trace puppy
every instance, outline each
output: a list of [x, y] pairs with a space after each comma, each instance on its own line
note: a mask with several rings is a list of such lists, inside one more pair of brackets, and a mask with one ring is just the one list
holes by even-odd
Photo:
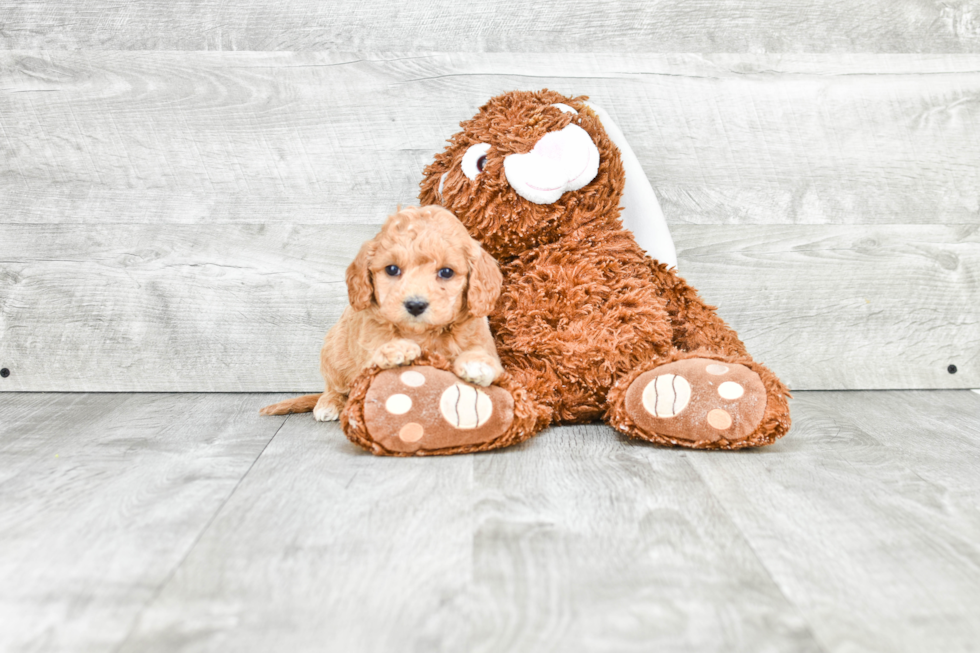
[[323, 393], [299, 397], [262, 408], [261, 414], [272, 415], [312, 411], [319, 422], [337, 420], [344, 407], [352, 380], [372, 364], [385, 369], [410, 364], [424, 349], [436, 352], [453, 362], [453, 370], [462, 380], [488, 387], [503, 371], [487, 321], [500, 293], [503, 278], [494, 259], [472, 238], [455, 215], [440, 206], [407, 207], [390, 216], [378, 235], [364, 244], [346, 274], [350, 305], [326, 335], [320, 358], [320, 369], [326, 385]]

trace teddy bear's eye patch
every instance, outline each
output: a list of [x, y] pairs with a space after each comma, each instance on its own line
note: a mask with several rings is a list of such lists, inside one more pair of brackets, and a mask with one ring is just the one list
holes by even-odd
[[484, 168], [486, 163], [486, 157], [491, 145], [484, 143], [479, 143], [468, 148], [462, 159], [461, 166], [463, 173], [471, 180], [475, 180], [476, 178]]

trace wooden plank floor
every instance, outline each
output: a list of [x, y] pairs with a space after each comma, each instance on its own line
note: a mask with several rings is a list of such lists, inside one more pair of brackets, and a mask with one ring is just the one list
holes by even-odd
[[745, 452], [690, 452], [629, 442], [602, 425], [553, 429], [522, 446], [490, 454], [430, 459], [382, 459], [365, 454], [345, 440], [336, 425], [317, 424], [307, 415], [261, 419], [255, 411], [276, 396], [251, 394], [4, 394], [0, 403], [0, 648], [5, 651], [812, 651], [977, 651], [980, 623], [980, 395], [967, 391], [880, 392], [798, 392], [791, 435], [770, 448]]

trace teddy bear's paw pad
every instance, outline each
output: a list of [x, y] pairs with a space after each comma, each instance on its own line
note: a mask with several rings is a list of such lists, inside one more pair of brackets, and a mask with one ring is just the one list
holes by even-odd
[[658, 367], [641, 375], [634, 380], [627, 391], [625, 401], [627, 410], [639, 428], [651, 434], [663, 435], [690, 442], [692, 446], [712, 446], [742, 440], [752, 434], [762, 421], [767, 401], [765, 388], [757, 373], [740, 364], [724, 363], [708, 359], [695, 358], [678, 361]]
[[481, 445], [503, 435], [513, 423], [513, 399], [507, 391], [495, 386], [480, 387], [464, 382], [452, 373], [425, 366], [411, 366], [383, 371], [373, 380], [364, 400], [364, 420], [369, 436], [388, 451], [403, 452], [432, 451], [453, 447]]

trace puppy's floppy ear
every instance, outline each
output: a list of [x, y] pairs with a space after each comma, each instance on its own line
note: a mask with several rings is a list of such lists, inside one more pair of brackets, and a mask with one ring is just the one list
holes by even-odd
[[358, 254], [346, 270], [346, 278], [350, 305], [356, 311], [364, 310], [371, 306], [374, 296], [374, 290], [369, 266], [376, 249], [376, 242], [373, 238], [362, 245]]
[[501, 292], [502, 284], [502, 275], [494, 258], [489, 255], [476, 241], [471, 239], [467, 252], [470, 271], [468, 280], [467, 303], [470, 313], [476, 317], [485, 317], [491, 313]]

